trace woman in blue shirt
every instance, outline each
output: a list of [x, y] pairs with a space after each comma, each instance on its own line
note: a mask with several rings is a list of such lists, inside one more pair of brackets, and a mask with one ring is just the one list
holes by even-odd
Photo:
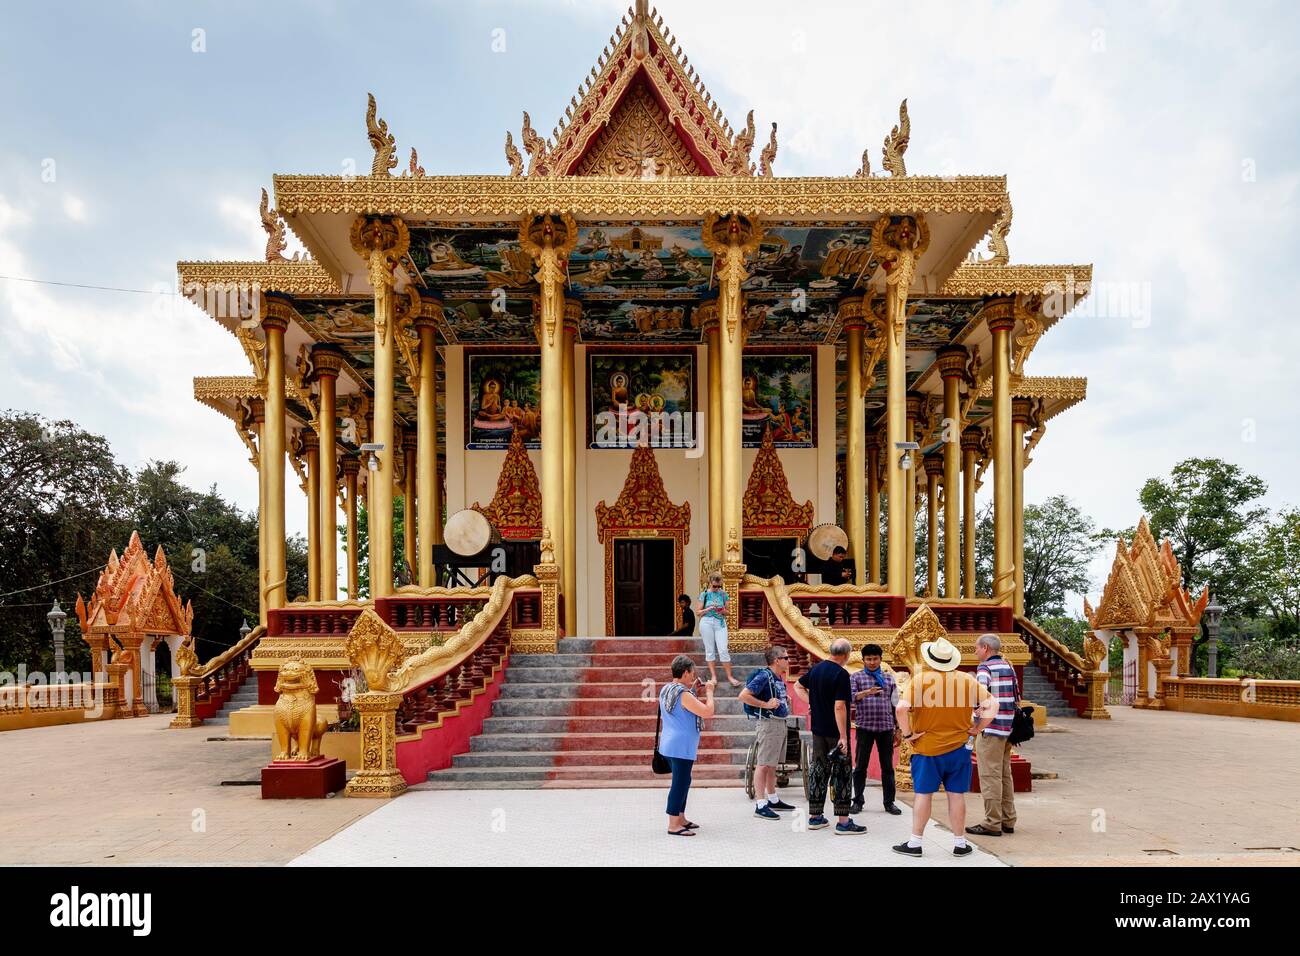
[[670, 762], [672, 779], [667, 801], [668, 831], [670, 835], [693, 836], [697, 825], [686, 820], [685, 810], [692, 772], [704, 719], [713, 717], [715, 712], [714, 695], [716, 680], [712, 679], [705, 683], [706, 700], [702, 702], [696, 697], [693, 689], [696, 683], [694, 662], [688, 655], [677, 655], [671, 665], [673, 680], [665, 684], [659, 695], [659, 707], [662, 729], [658, 745], [659, 753]]

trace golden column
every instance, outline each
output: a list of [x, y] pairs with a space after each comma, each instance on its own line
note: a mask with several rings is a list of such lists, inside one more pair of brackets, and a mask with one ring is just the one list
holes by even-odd
[[561, 582], [561, 588], [564, 595], [564, 625], [566, 634], [576, 634], [578, 603], [576, 599], [577, 558], [576, 537], [577, 492], [577, 432], [578, 428], [575, 377], [575, 351], [582, 306], [575, 300], [565, 300], [562, 354], [563, 402], [563, 466], [565, 495]]
[[880, 467], [882, 436], [881, 430], [875, 429], [868, 434], [867, 447], [867, 518], [869, 583], [879, 584], [881, 572], [880, 559]]
[[320, 597], [319, 567], [321, 539], [320, 505], [321, 489], [321, 480], [319, 439], [314, 431], [304, 426], [297, 435], [306, 475], [307, 521], [307, 597], [309, 601], [318, 601]]
[[722, 398], [718, 309], [715, 301], [701, 304], [698, 314], [707, 348], [708, 394], [706, 429], [702, 439], [707, 443], [708, 469], [709, 559], [722, 560], [725, 539], [723, 510], [721, 502], [722, 487], [721, 412]]
[[962, 493], [963, 529], [962, 561], [963, 571], [963, 596], [969, 598], [976, 597], [976, 568], [975, 559], [976, 533], [976, 478], [979, 458], [984, 444], [984, 434], [978, 426], [971, 425], [963, 429], [961, 436], [961, 449], [963, 457], [963, 489]]
[[[266, 473], [263, 467], [265, 462], [265, 446], [267, 430], [265, 424], [265, 404], [263, 398], [250, 399], [250, 420], [258, 436], [258, 454], [256, 464], [258, 473], [259, 493], [258, 526], [258, 561], [259, 575], [263, 574], [267, 566], [268, 554], [266, 537], [267, 491]], [[259, 623], [264, 626], [267, 624], [267, 613], [268, 607], [266, 595], [259, 586]]]
[[944, 557], [944, 598], [957, 598], [960, 594], [961, 547], [960, 543], [961, 513], [959, 502], [963, 497], [959, 490], [961, 465], [961, 432], [962, 426], [960, 386], [966, 375], [967, 351], [963, 346], [948, 346], [938, 351], [937, 360], [944, 387], [943, 462], [944, 513], [943, 522]]
[[266, 388], [264, 433], [260, 448], [262, 459], [261, 474], [266, 486], [265, 513], [261, 518], [266, 527], [266, 558], [262, 568], [261, 591], [266, 608], [281, 608], [287, 603], [287, 587], [285, 517], [286, 415], [284, 337], [292, 310], [288, 302], [274, 295], [266, 295], [262, 325], [265, 335]]
[[1004, 601], [1015, 592], [1014, 505], [1014, 453], [1010, 388], [1011, 354], [1011, 332], [1015, 323], [1013, 298], [999, 298], [988, 302], [985, 308], [986, 320], [993, 339], [992, 346], [993, 376], [993, 420], [992, 459], [995, 470], [994, 509], [995, 535], [992, 595]]
[[866, 572], [868, 544], [866, 522], [867, 475], [865, 422], [863, 333], [865, 324], [860, 308], [855, 316], [842, 309], [840, 314], [845, 316], [842, 328], [846, 337], [846, 383], [845, 390], [846, 412], [845, 509], [846, 530], [855, 567], [853, 584], [861, 585]]
[[1032, 399], [1016, 397], [1012, 401], [1012, 472], [1014, 525], [1013, 532], [1013, 555], [1015, 588], [1013, 605], [1015, 614], [1024, 615], [1024, 467], [1026, 430], [1032, 426], [1034, 415]]
[[719, 282], [718, 321], [720, 404], [721, 483], [722, 521], [725, 551], [734, 537], [737, 554], [729, 560], [739, 564], [743, 557], [743, 479], [742, 456], [743, 432], [742, 405], [742, 361], [745, 333], [742, 283], [746, 277], [744, 257], [755, 248], [762, 234], [756, 223], [746, 217], [734, 214], [723, 217], [712, 215], [706, 218], [703, 229], [704, 244], [715, 254], [715, 273]]
[[358, 532], [358, 477], [361, 465], [359, 459], [353, 455], [344, 455], [341, 464], [345, 491], [346, 523], [347, 595], [349, 600], [359, 600]]
[[[929, 454], [923, 459], [927, 482], [926, 489], [927, 511], [927, 557], [926, 596], [932, 598], [938, 597], [939, 575], [938, 570], [938, 548], [939, 540], [938, 517], [938, 490], [944, 474], [944, 456], [937, 454]], [[945, 510], [948, 501], [945, 495]]]
[[442, 518], [441, 486], [437, 475], [436, 367], [437, 363], [436, 322], [442, 307], [434, 301], [422, 300], [420, 314], [412, 319], [419, 341], [419, 366], [417, 405], [417, 527], [418, 559], [412, 571], [421, 586], [430, 587], [436, 584], [431, 545], [441, 542]]
[[356, 219], [351, 229], [351, 243], [354, 250], [366, 260], [368, 277], [374, 291], [374, 385], [372, 441], [384, 447], [375, 453], [379, 466], [368, 475], [368, 508], [370, 525], [369, 552], [370, 595], [371, 599], [391, 595], [393, 587], [393, 500], [394, 464], [396, 451], [394, 421], [395, 359], [397, 329], [394, 302], [395, 268], [409, 246], [409, 234], [405, 223], [398, 217], [361, 216]]
[[418, 435], [406, 428], [402, 434], [403, 466], [403, 486], [404, 556], [407, 568], [407, 575], [412, 583], [416, 582], [417, 554], [417, 528], [416, 524], [417, 472]]
[[915, 274], [916, 262], [929, 246], [929, 231], [923, 218], [880, 216], [872, 229], [872, 252], [885, 270], [885, 321], [887, 329], [886, 358], [887, 368], [886, 454], [885, 479], [888, 498], [888, 588], [894, 595], [911, 593], [914, 573], [907, 565], [907, 539], [913, 537], [913, 529], [905, 526], [908, 516], [907, 474], [901, 466], [902, 454], [897, 445], [907, 440], [906, 401], [906, 352], [907, 298]]
[[540, 315], [536, 330], [541, 352], [541, 376], [542, 466], [541, 483], [543, 536], [552, 536], [555, 562], [560, 568], [563, 603], [567, 607], [575, 602], [575, 594], [564, 591], [563, 570], [565, 566], [565, 505], [567, 494], [564, 485], [564, 369], [565, 265], [568, 253], [576, 241], [577, 231], [573, 218], [565, 214], [558, 218], [548, 215], [526, 221], [520, 228], [520, 243], [539, 266], [535, 276], [541, 288]]
[[[919, 449], [912, 454], [912, 467], [907, 471], [906, 482], [906, 549], [908, 574], [904, 593], [910, 597], [915, 595], [916, 540], [916, 514], [923, 463]], [[907, 427], [907, 441], [916, 443], [919, 433], [919, 426], [922, 420], [924, 400], [919, 394], [909, 393], [906, 399]]]
[[319, 491], [319, 508], [320, 540], [318, 549], [319, 587], [321, 600], [334, 601], [338, 598], [337, 533], [338, 500], [337, 489], [337, 380], [344, 358], [341, 350], [331, 345], [316, 345], [312, 351], [312, 362], [319, 389], [318, 429], [321, 473]]

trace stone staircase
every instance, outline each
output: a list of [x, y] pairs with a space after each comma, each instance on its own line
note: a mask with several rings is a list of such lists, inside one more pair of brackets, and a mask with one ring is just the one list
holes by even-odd
[[1049, 718], [1058, 717], [1077, 717], [1077, 713], [1065, 700], [1048, 678], [1042, 672], [1034, 661], [1031, 660], [1024, 665], [1024, 676], [1021, 697], [1045, 708]]
[[244, 682], [239, 686], [216, 715], [204, 721], [204, 725], [219, 725], [228, 726], [230, 721], [230, 714], [234, 711], [257, 704], [257, 672], [251, 672]]
[[[654, 775], [650, 769], [656, 724], [656, 694], [670, 675], [670, 663], [675, 654], [688, 653], [696, 660], [698, 676], [707, 678], [702, 643], [698, 638], [620, 638], [563, 638], [555, 655], [512, 655], [502, 688], [480, 735], [472, 739], [470, 752], [454, 756], [452, 767], [430, 773], [426, 787], [444, 789], [529, 789], [542, 788], [667, 787], [667, 778]], [[727, 685], [720, 666], [716, 716], [706, 722], [693, 775], [693, 786], [739, 787], [753, 730], [736, 695], [739, 689]], [[761, 653], [732, 653], [733, 673], [741, 681], [764, 663]]]

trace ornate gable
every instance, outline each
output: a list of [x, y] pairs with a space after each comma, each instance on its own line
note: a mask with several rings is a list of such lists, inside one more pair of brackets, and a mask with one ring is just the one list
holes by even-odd
[[[584, 78], [548, 141], [533, 131], [526, 113], [522, 141], [530, 157], [528, 175], [641, 175], [641, 160], [648, 157], [665, 163], [669, 175], [745, 175], [754, 172], [748, 157], [754, 141], [752, 125], [739, 134], [735, 133], [656, 10], [649, 12], [646, 0], [639, 0], [625, 13], [588, 77]], [[635, 154], [636, 171], [607, 172], [611, 169], [627, 169]], [[662, 153], [645, 149], [652, 142], [669, 149]], [[507, 155], [513, 149], [507, 139]]]
[[191, 603], [182, 603], [174, 588], [174, 579], [160, 545], [152, 562], [146, 556], [138, 532], [134, 531], [120, 559], [113, 550], [88, 602], [79, 593], [76, 605], [76, 611], [83, 635], [98, 632], [141, 634], [190, 635], [193, 615]]
[[743, 499], [743, 515], [744, 533], [746, 537], [784, 537], [805, 535], [811, 526], [815, 508], [810, 500], [799, 506], [793, 499], [769, 428], [765, 429], [763, 440], [754, 462]]
[[596, 516], [599, 541], [604, 544], [614, 531], [630, 529], [648, 529], [681, 530], [690, 528], [690, 503], [675, 505], [669, 500], [652, 449], [643, 445], [634, 449], [627, 478], [618, 498], [612, 507], [601, 501], [596, 505]]
[[513, 434], [498, 480], [494, 497], [488, 506], [483, 507], [477, 501], [470, 507], [486, 516], [504, 539], [540, 539], [542, 522], [540, 487], [537, 475], [523, 443], [520, 431], [516, 430]]
[[1140, 521], [1131, 544], [1126, 547], [1122, 538], [1117, 543], [1116, 555], [1098, 607], [1095, 612], [1085, 598], [1084, 610], [1092, 629], [1133, 630], [1154, 633], [1194, 634], [1198, 631], [1201, 614], [1208, 601], [1208, 589], [1195, 600], [1182, 585], [1181, 568], [1167, 539], [1157, 545], [1144, 515]]

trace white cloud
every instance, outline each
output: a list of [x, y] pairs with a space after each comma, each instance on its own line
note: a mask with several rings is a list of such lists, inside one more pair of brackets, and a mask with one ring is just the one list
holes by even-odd
[[64, 213], [67, 218], [75, 222], [81, 223], [86, 221], [86, 205], [83, 200], [69, 193], [64, 195], [62, 202], [62, 208]]

